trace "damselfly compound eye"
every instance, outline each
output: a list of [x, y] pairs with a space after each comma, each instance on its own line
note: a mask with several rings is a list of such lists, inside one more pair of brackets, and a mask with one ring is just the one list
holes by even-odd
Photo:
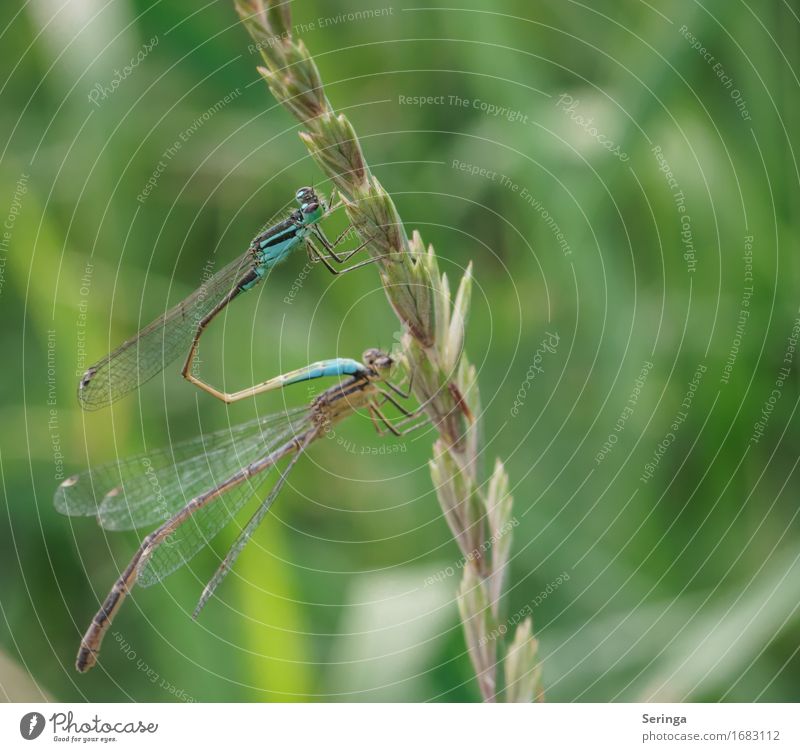
[[370, 367], [381, 370], [390, 368], [394, 362], [392, 358], [381, 350], [375, 348], [371, 348], [363, 353], [364, 362]]

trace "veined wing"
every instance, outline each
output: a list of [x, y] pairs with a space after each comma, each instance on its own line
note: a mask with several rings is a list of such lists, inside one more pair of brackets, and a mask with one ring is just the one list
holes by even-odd
[[[301, 453], [308, 443], [319, 435], [319, 431], [305, 431], [305, 438], [300, 440], [296, 432], [288, 432], [274, 436], [257, 461], [242, 467], [234, 474], [224, 479], [204, 494], [192, 500], [198, 507], [161, 540], [152, 544], [138, 569], [136, 582], [144, 587], [155, 584], [184, 565], [213, 539], [225, 525], [229, 523], [258, 489], [276, 469], [277, 463], [290, 452]], [[306, 414], [303, 427], [310, 430], [311, 424]], [[275, 496], [283, 482], [283, 478], [278, 478]], [[289, 466], [297, 460], [295, 456]]]
[[252, 252], [248, 249], [244, 254], [223, 268], [191, 294], [85, 372], [79, 384], [78, 399], [85, 410], [95, 410], [106, 406], [139, 386], [160, 372], [181, 353], [186, 354], [199, 322], [228, 296], [235, 296], [243, 279], [253, 273], [255, 262]]
[[200, 611], [213, 594], [219, 584], [231, 569], [239, 555], [248, 542], [279, 494], [288, 476], [296, 463], [309, 444], [317, 438], [317, 433], [311, 432], [274, 483], [268, 495], [250, 519], [237, 538], [212, 578], [204, 589], [192, 616], [196, 618]]
[[111, 530], [134, 529], [163, 522], [171, 517], [191, 499], [212, 487], [265, 453], [268, 449], [303, 429], [306, 425], [308, 408], [303, 407], [280, 413], [266, 416], [117, 462], [99, 466], [67, 479], [56, 490], [54, 504], [59, 512], [72, 516], [97, 516], [102, 527]]

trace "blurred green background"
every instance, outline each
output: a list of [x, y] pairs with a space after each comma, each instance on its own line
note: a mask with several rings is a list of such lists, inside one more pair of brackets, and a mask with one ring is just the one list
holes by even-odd
[[[467, 347], [482, 389], [486, 469], [498, 455], [510, 471], [517, 518], [506, 608], [509, 619], [531, 611], [539, 642], [548, 700], [799, 700], [800, 532], [797, 519], [798, 385], [793, 331], [798, 315], [798, 3], [747, 4], [705, 0], [652, 5], [633, 0], [590, 3], [513, 0], [436, 3], [297, 0], [294, 18], [324, 77], [333, 106], [351, 117], [372, 168], [394, 197], [405, 223], [434, 245], [452, 281], [473, 261], [475, 284]], [[341, 426], [348, 445], [319, 441], [300, 464], [267, 522], [197, 623], [189, 612], [233, 530], [161, 586], [138, 590], [115, 621], [99, 668], [84, 677], [72, 670], [79, 637], [141, 535], [104, 533], [91, 519], [64, 519], [51, 507], [58, 476], [304, 401], [325, 385], [297, 388], [227, 409], [180, 380], [178, 363], [112, 410], [84, 415], [75, 402], [76, 374], [198, 285], [208, 260], [229, 261], [307, 182], [329, 191], [296, 135], [295, 122], [276, 105], [254, 70], [259, 61], [229, 3], [33, 2], [0, 8], [4, 60], [0, 115], [0, 303], [2, 310], [0, 585], [0, 687], [9, 699], [181, 701], [368, 700], [478, 700], [453, 598], [459, 575], [429, 579], [460, 561], [426, 470], [434, 435], [425, 430], [399, 443], [376, 438], [366, 416]], [[337, 279], [316, 268], [289, 304], [283, 299], [303, 266], [297, 257], [230, 309], [203, 349], [203, 373], [214, 383], [238, 388], [321, 357], [358, 357], [367, 346], [391, 347], [399, 329], [372, 268]]]

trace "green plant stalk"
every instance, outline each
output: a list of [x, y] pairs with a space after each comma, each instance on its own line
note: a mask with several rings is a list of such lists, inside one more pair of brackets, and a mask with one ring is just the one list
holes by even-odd
[[[439, 433], [429, 467], [445, 517], [462, 553], [464, 573], [458, 599], [467, 645], [484, 701], [498, 701], [498, 647], [503, 630], [499, 620], [502, 583], [509, 557], [512, 503], [506, 472], [498, 459], [485, 493], [479, 483], [480, 438], [476, 417], [481, 411], [475, 370], [462, 353], [471, 291], [471, 264], [463, 276], [453, 300], [446, 275], [440, 273], [433, 247], [426, 247], [416, 230], [409, 239], [391, 198], [370, 171], [351, 123], [344, 115], [335, 113], [326, 96], [319, 70], [303, 42], [292, 35], [289, 3], [272, 0], [233, 0], [240, 18], [260, 50], [264, 65], [258, 69], [274, 96], [303, 126], [300, 136], [310, 153], [341, 195], [349, 218], [375, 260], [387, 298], [403, 326], [403, 356], [413, 379], [413, 392]], [[507, 654], [504, 674], [514, 682], [506, 688], [505, 699], [528, 702], [541, 697], [536, 645], [528, 620], [518, 627], [513, 650]]]

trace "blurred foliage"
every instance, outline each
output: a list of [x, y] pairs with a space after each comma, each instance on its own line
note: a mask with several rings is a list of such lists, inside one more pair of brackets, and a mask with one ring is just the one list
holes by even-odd
[[[759, 442], [750, 439], [778, 378], [798, 311], [798, 17], [790, 5], [682, 1], [656, 8], [643, 2], [466, 2], [445, 11], [401, 0], [378, 17], [334, 21], [341, 14], [389, 6], [310, 0], [293, 4], [334, 102], [356, 125], [371, 165], [394, 197], [408, 228], [419, 228], [453, 278], [473, 259], [476, 279], [467, 347], [480, 372], [488, 468], [501, 455], [511, 475], [517, 520], [506, 611], [533, 614], [549, 700], [798, 700], [798, 666], [797, 365], [795, 358]], [[71, 669], [80, 635], [140, 535], [106, 535], [89, 520], [64, 520], [51, 507], [60, 450], [66, 473], [309, 399], [305, 386], [226, 409], [182, 382], [176, 365], [111, 411], [82, 415], [75, 399], [77, 373], [199, 284], [208, 260], [228, 261], [308, 182], [328, 190], [306, 155], [288, 115], [277, 108], [254, 70], [258, 60], [229, 3], [34, 2], [0, 7], [5, 69], [0, 112], [0, 205], [8, 237], [0, 247], [4, 374], [1, 384], [3, 521], [0, 525], [0, 645], [49, 698], [105, 700], [476, 700], [477, 694], [454, 607], [457, 577], [425, 581], [459, 561], [426, 471], [432, 434], [411, 435], [396, 454], [363, 456], [362, 447], [382, 447], [365, 416], [342, 427], [349, 444], [317, 443], [228, 580], [196, 624], [188, 614], [232, 531], [162, 586], [139, 591], [115, 622], [99, 668], [84, 678]], [[216, 324], [203, 351], [203, 370], [212, 382], [238, 388], [318, 358], [357, 355], [368, 346], [392, 347], [398, 326], [370, 269], [335, 279], [316, 269], [289, 306], [282, 300], [303, 263], [295, 258]], [[692, 272], [683, 256], [681, 216], [653, 149], [659, 145], [683, 193], [697, 258]], [[687, 414], [647, 482], [640, 478], [678, 413], [699, 364], [707, 367]], [[753, 294], [731, 376], [723, 380], [743, 304], [746, 236], [752, 236]], [[622, 432], [614, 431], [645, 361], [654, 364]], [[111, 84], [152, 39], [157, 43], [106, 98], [88, 98]], [[631, 157], [624, 163], [599, 144], [598, 132]], [[558, 101], [563, 93], [574, 99], [585, 128]], [[546, 333], [558, 334], [559, 345], [535, 358]], [[413, 107], [400, 97], [442, 97], [442, 102]], [[161, 161], [164, 166], [147, 198], [137, 200]], [[11, 668], [0, 677], [4, 689], [23, 681]], [[752, 119], [743, 119], [731, 89], [739, 89]], [[595, 457], [612, 433], [618, 441], [599, 464]], [[480, 103], [519, 112], [514, 118], [490, 114]], [[485, 169], [483, 176], [453, 167], [456, 161]], [[713, 63], [693, 48], [690, 39], [701, 40]], [[549, 216], [570, 245], [565, 256]], [[522, 388], [533, 362], [542, 369]]]

